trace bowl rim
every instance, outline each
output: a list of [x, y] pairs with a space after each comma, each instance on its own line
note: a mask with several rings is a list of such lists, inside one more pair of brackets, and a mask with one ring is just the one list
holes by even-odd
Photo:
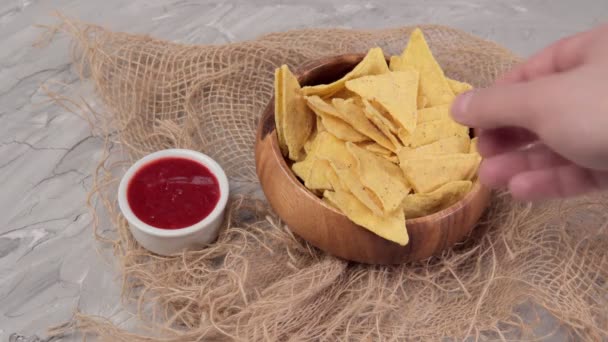
[[[289, 166], [279, 147], [276, 124], [274, 121], [275, 111], [275, 95], [273, 94], [268, 103], [263, 113], [270, 113], [273, 118], [273, 128], [271, 132], [271, 147], [273, 152], [280, 160], [279, 164], [282, 169], [287, 171], [292, 182], [296, 183], [296, 186], [308, 196], [314, 197], [316, 202], [325, 208], [330, 210], [335, 213], [346, 217], [346, 215], [337, 209], [329, 205], [302, 184]], [[472, 181], [472, 186], [468, 193], [462, 198], [451, 205], [432, 214], [405, 220], [406, 225], [414, 225], [431, 221], [437, 221], [446, 218], [456, 211], [465, 208], [485, 187], [476, 179]], [[317, 68], [321, 68], [340, 59], [363, 59], [366, 54], [360, 53], [350, 53], [346, 54], [336, 55], [314, 60], [304, 64], [296, 69], [294, 74], [300, 83], [305, 74], [311, 72]], [[473, 137], [477, 137], [477, 131], [473, 128], [469, 128]], [[263, 116], [259, 126], [260, 130], [264, 123], [264, 117]]]
[[[132, 164], [123, 176], [120, 182], [118, 190], [118, 202], [119, 208], [132, 229], [136, 229], [153, 236], [164, 238], [184, 237], [209, 228], [216, 219], [221, 216], [227, 204], [229, 196], [229, 183], [226, 175], [224, 171], [218, 163], [210, 157], [200, 152], [187, 149], [166, 149], [154, 152], [145, 156]], [[194, 224], [183, 228], [173, 229], [166, 229], [155, 227], [144, 222], [135, 215], [129, 204], [127, 196], [128, 185], [135, 174], [143, 167], [151, 162], [168, 157], [174, 157], [190, 159], [206, 167], [216, 177], [220, 191], [220, 196], [212, 211], [206, 217]]]

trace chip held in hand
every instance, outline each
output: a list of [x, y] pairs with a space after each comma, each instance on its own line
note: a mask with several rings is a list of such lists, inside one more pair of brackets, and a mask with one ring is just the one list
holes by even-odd
[[447, 208], [462, 199], [473, 187], [481, 158], [476, 149], [476, 139], [471, 140], [468, 128], [453, 121], [449, 112], [450, 104], [458, 94], [473, 88], [467, 83], [447, 78], [432, 53], [421, 30], [416, 29], [411, 34], [409, 43], [401, 55], [391, 57], [389, 66], [381, 49], [373, 47], [354, 69], [333, 83], [301, 87], [286, 65], [278, 68], [275, 74], [275, 118], [278, 141], [283, 156], [293, 161], [292, 171], [310, 191], [358, 225], [385, 239], [403, 246], [409, 243], [406, 220], [426, 216]]

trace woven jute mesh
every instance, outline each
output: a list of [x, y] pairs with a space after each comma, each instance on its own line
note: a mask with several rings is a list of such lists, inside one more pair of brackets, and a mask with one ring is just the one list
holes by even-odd
[[[571, 339], [590, 341], [608, 336], [607, 265], [608, 236], [606, 226], [608, 212], [604, 196], [598, 195], [569, 201], [532, 205], [517, 203], [504, 194], [495, 194], [490, 208], [472, 235], [463, 243], [430, 260], [395, 266], [370, 266], [346, 262], [323, 253], [290, 233], [261, 196], [254, 161], [254, 140], [258, 119], [272, 96], [274, 68], [284, 63], [293, 69], [314, 59], [346, 53], [362, 53], [378, 45], [388, 54], [400, 54], [413, 27], [368, 31], [333, 29], [309, 29], [270, 34], [252, 41], [216, 46], [195, 46], [183, 45], [139, 35], [113, 32], [103, 28], [64, 18], [53, 30], [67, 33], [74, 41], [74, 62], [83, 79], [92, 84], [104, 110], [94, 110], [80, 102], [53, 95], [58, 102], [71, 109], [85, 109], [96, 133], [108, 140], [108, 150], [94, 174], [95, 183], [89, 204], [96, 204], [95, 215], [109, 219], [106, 227], [95, 226], [98, 238], [113, 245], [122, 276], [125, 302], [147, 330], [143, 336], [120, 328], [103, 318], [77, 313], [72, 322], [52, 331], [54, 335], [75, 331], [107, 341], [216, 341], [220, 340], [329, 341], [439, 340], [444, 339], [516, 340], [543, 339], [534, 311], [549, 313], [559, 323], [553, 327]], [[194, 149], [210, 155], [224, 167], [233, 187], [227, 218], [218, 240], [207, 248], [171, 257], [161, 257], [147, 252], [134, 241], [115, 203], [117, 178], [128, 164], [150, 152], [173, 147]], [[518, 62], [518, 58], [502, 47], [454, 29], [438, 26], [421, 26], [434, 53], [448, 76], [481, 87], [489, 85], [495, 78]], [[125, 154], [109, 153], [109, 147], [119, 144]]]

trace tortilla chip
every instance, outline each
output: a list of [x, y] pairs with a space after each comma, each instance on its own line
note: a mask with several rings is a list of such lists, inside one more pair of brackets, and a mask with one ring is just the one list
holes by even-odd
[[449, 182], [461, 180], [469, 180], [476, 171], [479, 165], [481, 159], [478, 155], [465, 153], [456, 153], [458, 154], [435, 155], [428, 156], [410, 159], [401, 162], [400, 165], [409, 183], [414, 189], [416, 193], [429, 193]]
[[305, 158], [301, 161], [297, 162], [292, 165], [292, 170], [305, 184], [309, 180], [313, 165], [317, 159], [317, 154], [319, 143], [325, 141], [326, 137], [323, 136], [329, 134], [326, 132], [318, 132], [315, 136], [308, 140], [304, 148], [307, 149], [307, 154]]
[[343, 115], [330, 103], [322, 99], [321, 97], [315, 95], [313, 96], [306, 96], [305, 99], [308, 105], [318, 116], [329, 115], [339, 119], [343, 119]]
[[316, 118], [316, 122], [317, 134], [323, 132], [327, 131], [327, 130], [323, 124], [321, 119], [318, 115]]
[[477, 137], [473, 137], [475, 138], [471, 139], [470, 144], [469, 153], [478, 153], [478, 149], [477, 147], [478, 143], [478, 139]]
[[314, 126], [315, 115], [308, 107], [304, 98], [301, 94], [301, 89], [298, 80], [290, 71], [286, 65], [282, 65], [279, 72], [280, 80], [279, 82], [280, 86], [276, 95], [279, 100], [278, 109], [275, 110], [275, 116], [282, 124], [278, 127], [282, 127], [284, 140], [287, 147], [289, 158], [292, 160], [297, 161], [303, 158], [303, 147], [310, 135]]
[[345, 141], [356, 142], [368, 141], [369, 138], [355, 130], [354, 128], [342, 120], [328, 115], [324, 115], [320, 117], [326, 130], [338, 138]]
[[417, 97], [417, 109], [420, 110], [426, 108], [429, 102], [427, 97], [419, 93]]
[[400, 57], [401, 56], [391, 56], [390, 60], [389, 61], [389, 70], [392, 71], [401, 71], [414, 69], [410, 66], [406, 66], [402, 61]]
[[350, 80], [345, 83], [346, 88], [356, 93], [362, 98], [377, 104], [387, 111], [391, 118], [401, 127], [411, 133], [416, 127], [416, 123], [418, 84], [418, 72], [414, 70], [409, 71], [391, 72], [379, 75], [366, 76]]
[[394, 164], [398, 165], [399, 164], [399, 160], [397, 156], [398, 155], [393, 155], [387, 156], [383, 155], [382, 157]]
[[453, 79], [446, 78], [449, 85], [451, 89], [456, 96], [473, 89], [473, 86], [465, 82], [461, 82]]
[[284, 109], [282, 108], [283, 100], [283, 88], [282, 84], [283, 80], [282, 72], [283, 68], [280, 67], [275, 70], [274, 89], [275, 94], [274, 98], [275, 102], [275, 126], [280, 149], [283, 156], [288, 156], [288, 150], [284, 135], [283, 120]]
[[[392, 71], [398, 71], [417, 70], [411, 66], [403, 62], [403, 59], [398, 56], [391, 56], [389, 68]], [[428, 99], [419, 88], [417, 91], [417, 109], [421, 109], [426, 108], [429, 103]]]
[[440, 120], [444, 119], [449, 118], [451, 119], [450, 112], [450, 105], [441, 105], [437, 106], [425, 108], [418, 111], [417, 122], [418, 124], [430, 121]]
[[333, 189], [336, 191], [342, 191], [349, 192], [348, 188], [345, 186], [343, 184], [335, 171], [331, 166], [327, 171], [327, 172], [326, 176]]
[[306, 160], [305, 158], [305, 160], [298, 162], [294, 163], [291, 168], [295, 175], [299, 178], [305, 183], [309, 176], [312, 169], [312, 159]]
[[430, 144], [439, 140], [439, 139], [454, 136], [468, 137], [468, 127], [460, 125], [451, 119], [444, 119], [442, 120], [437, 120], [421, 123], [414, 132], [413, 134], [407, 134], [407, 132], [399, 132], [399, 137], [405, 147], [418, 147], [424, 145]]
[[350, 153], [347, 149], [345, 142], [338, 139], [330, 134], [323, 135], [323, 140], [319, 142], [319, 147], [317, 151], [317, 158], [329, 161], [332, 167], [343, 185], [368, 208], [377, 215], [382, 215], [382, 205], [380, 201], [373, 192], [368, 189], [361, 183], [357, 165], [357, 161]]
[[417, 69], [420, 74], [420, 87], [419, 92], [428, 98], [429, 106], [436, 106], [450, 103], [455, 96], [440, 66], [435, 59], [427, 43], [421, 30], [416, 28], [410, 36], [408, 44], [400, 57], [400, 62], [394, 65], [392, 70], [397, 71], [407, 67]]
[[363, 148], [378, 155], [386, 156], [390, 156], [394, 153], [390, 150], [385, 148], [374, 142], [365, 142], [363, 143], [359, 143], [358, 146]]
[[304, 87], [302, 90], [303, 94], [308, 96], [313, 95], [317, 95], [323, 97], [328, 97], [341, 91], [344, 87], [346, 81], [357, 78], [362, 76], [382, 74], [389, 71], [382, 49], [378, 47], [369, 50], [368, 54], [364, 58], [353, 70], [340, 79], [330, 84], [324, 84]]
[[409, 240], [406, 227], [404, 214], [402, 210], [396, 210], [389, 215], [383, 216], [376, 215], [372, 212], [352, 194], [342, 191], [325, 191], [324, 198], [336, 207], [340, 209], [350, 220], [364, 228], [383, 238], [397, 243], [403, 246], [408, 244]]
[[414, 148], [405, 147], [399, 150], [398, 153], [399, 160], [404, 161], [408, 159], [424, 156], [442, 154], [464, 153], [468, 153], [470, 146], [470, 138], [463, 136], [451, 136], [453, 137], [443, 138], [433, 143]]
[[388, 149], [395, 149], [395, 147], [387, 137], [372, 123], [368, 120], [362, 107], [359, 105], [352, 98], [345, 100], [337, 98], [332, 99], [332, 104], [343, 120], [350, 124], [354, 128], [361, 133], [367, 136], [378, 144]]
[[384, 213], [387, 214], [397, 209], [405, 197], [411, 189], [408, 185], [400, 168], [396, 165], [387, 160], [352, 143], [346, 143], [346, 148], [357, 161], [358, 170], [361, 183], [375, 194], [379, 199], [383, 207]]
[[338, 98], [346, 100], [357, 96], [356, 94], [349, 90], [345, 88], [343, 88], [343, 89], [336, 93], [332, 95], [331, 96], [332, 99]]
[[346, 121], [342, 119], [343, 115], [336, 110], [333, 106], [317, 96], [305, 97], [309, 106], [320, 118], [325, 129], [340, 139], [346, 141], [359, 142], [369, 140], [367, 136], [358, 131]]
[[305, 182], [305, 186], [309, 189], [314, 190], [332, 190], [333, 186], [327, 176], [329, 170], [333, 170], [327, 160], [322, 160], [318, 159], [313, 162], [310, 173], [308, 178]]
[[420, 217], [435, 213], [449, 207], [463, 198], [465, 194], [469, 192], [472, 187], [472, 181], [454, 181], [448, 183], [429, 193], [413, 194], [406, 196], [403, 202], [403, 208], [405, 216], [407, 219]]
[[392, 124], [375, 108], [368, 101], [363, 99], [362, 101], [364, 105], [364, 112], [367, 118], [388, 138], [394, 148], [390, 151], [394, 152], [402, 146], [402, 144], [395, 136], [391, 131]]

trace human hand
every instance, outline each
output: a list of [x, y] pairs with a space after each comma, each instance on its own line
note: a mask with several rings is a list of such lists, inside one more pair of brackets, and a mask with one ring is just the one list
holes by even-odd
[[514, 197], [523, 200], [532, 200], [580, 195], [592, 191], [608, 188], [608, 24], [595, 29], [563, 39], [546, 48], [506, 74], [491, 87], [475, 90], [461, 95], [453, 102], [452, 113], [455, 120], [468, 126], [480, 129], [478, 149], [484, 159], [479, 171], [479, 178], [482, 183], [494, 188], [507, 187]]

